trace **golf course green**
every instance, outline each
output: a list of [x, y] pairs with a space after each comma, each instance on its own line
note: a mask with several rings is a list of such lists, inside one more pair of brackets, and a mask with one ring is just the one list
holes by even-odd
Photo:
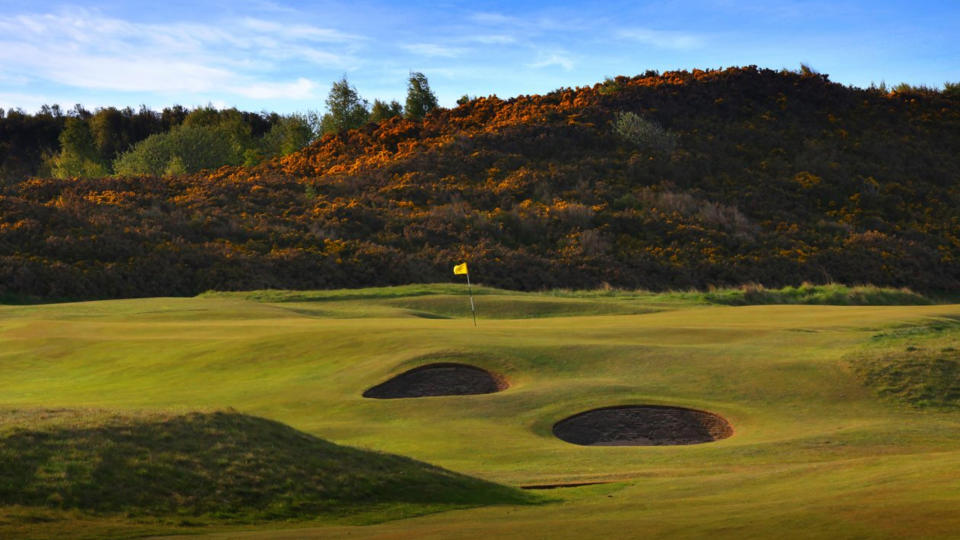
[[[695, 538], [951, 538], [960, 530], [960, 304], [925, 304], [917, 295], [848, 290], [745, 296], [738, 293], [514, 292], [482, 288], [475, 290], [480, 320], [475, 328], [465, 291], [454, 285], [421, 285], [363, 290], [208, 293], [195, 298], [154, 298], [0, 307], [0, 537], [119, 537], [189, 534], [250, 538]], [[634, 405], [664, 406], [708, 412], [728, 422], [733, 434], [710, 443], [651, 446], [570, 444], [554, 436], [554, 424], [587, 410]], [[371, 400], [363, 392], [428, 363], [480, 367], [505, 382], [500, 392]], [[110, 499], [94, 474], [65, 458], [130, 447], [130, 452], [109, 454], [131, 472], [112, 481], [143, 482], [159, 494], [144, 507]], [[176, 469], [177, 459], [191, 460], [197, 476], [217, 478], [210, 497], [226, 500], [236, 487], [247, 494], [230, 507], [195, 503], [186, 510], [168, 506], [172, 491], [191, 489], [185, 484], [157, 484], [152, 477]], [[244, 458], [261, 464], [271, 475], [234, 484], [220, 478]], [[191, 458], [191, 446], [172, 445], [178, 435], [204, 438], [202, 448], [249, 448]], [[316, 463], [333, 471], [309, 477], [304, 456], [328, 451], [344, 460]], [[256, 509], [258, 498], [271, 489], [284, 501], [281, 512]], [[328, 482], [339, 487], [320, 497], [296, 482]], [[53, 450], [26, 457], [19, 436]], [[410, 490], [437, 490], [438, 496], [398, 496], [411, 476]], [[396, 474], [387, 492], [370, 478]], [[145, 466], [169, 456], [156, 471]]]

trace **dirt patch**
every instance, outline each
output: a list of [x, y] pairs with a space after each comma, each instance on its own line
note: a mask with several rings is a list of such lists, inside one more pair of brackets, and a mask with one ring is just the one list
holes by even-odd
[[483, 369], [465, 364], [451, 363], [436, 363], [409, 370], [365, 391], [363, 397], [382, 399], [456, 395], [488, 394], [501, 391], [509, 387], [504, 379]]
[[562, 420], [554, 425], [553, 432], [558, 438], [573, 444], [599, 446], [647, 446], [699, 444], [726, 438], [734, 433], [729, 423], [721, 417], [708, 412], [676, 407], [646, 405], [642, 406], [625, 406], [597, 409], [581, 413]]

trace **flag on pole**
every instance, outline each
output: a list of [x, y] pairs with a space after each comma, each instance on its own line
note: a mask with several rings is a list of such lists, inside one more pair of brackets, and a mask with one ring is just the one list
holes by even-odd
[[472, 286], [471, 286], [467, 263], [465, 262], [454, 266], [453, 271], [454, 275], [466, 275], [467, 279], [468, 291], [470, 298], [470, 305], [473, 316], [474, 325], [477, 326], [477, 317], [476, 308], [472, 293]]

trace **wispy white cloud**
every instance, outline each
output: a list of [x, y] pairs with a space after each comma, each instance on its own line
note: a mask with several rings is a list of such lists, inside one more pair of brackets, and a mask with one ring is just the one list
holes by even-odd
[[295, 60], [323, 68], [347, 69], [357, 62], [353, 50], [362, 37], [332, 29], [302, 24], [285, 25], [278, 22], [249, 17], [212, 24], [189, 23], [143, 24], [105, 16], [94, 10], [67, 9], [55, 13], [27, 14], [0, 18], [0, 77], [26, 79], [81, 89], [178, 94], [186, 93], [221, 92], [252, 98], [280, 98], [305, 99], [313, 96], [317, 86], [306, 78], [289, 79], [284, 73], [284, 61]]
[[416, 43], [414, 44], [407, 44], [401, 45], [402, 48], [412, 53], [423, 56], [434, 57], [453, 58], [459, 56], [465, 52], [463, 48], [452, 47], [429, 43]]
[[288, 6], [284, 6], [278, 3], [267, 0], [261, 0], [257, 1], [250, 2], [250, 8], [263, 12], [280, 13], [289, 15], [292, 14], [300, 14], [299, 10]]
[[263, 56], [267, 58], [282, 59], [301, 59], [319, 66], [343, 69], [347, 69], [356, 62], [352, 55], [345, 55], [316, 48], [305, 46], [291, 46], [289, 47], [280, 47], [267, 51], [262, 52]]
[[570, 71], [574, 69], [574, 61], [568, 54], [561, 52], [553, 52], [549, 53], [544, 53], [540, 54], [538, 60], [527, 65], [532, 68], [544, 68], [554, 66], [558, 66], [566, 71]]
[[525, 17], [517, 17], [494, 12], [479, 12], [470, 15], [469, 19], [476, 25], [503, 30], [508, 30], [526, 35], [534, 35], [549, 32], [571, 32], [581, 30], [585, 23], [580, 19], [557, 17], [539, 14]]
[[288, 39], [313, 41], [317, 42], [340, 43], [365, 39], [361, 36], [342, 32], [335, 29], [325, 28], [302, 24], [289, 25], [262, 19], [247, 17], [241, 20], [241, 25], [252, 31], [275, 36], [283, 36]]
[[671, 31], [663, 31], [644, 28], [633, 28], [631, 29], [624, 29], [617, 32], [616, 36], [621, 39], [630, 40], [654, 46], [660, 48], [685, 50], [699, 48], [705, 46], [705, 40], [703, 36], [690, 33]]
[[471, 15], [470, 18], [473, 22], [486, 25], [515, 25], [523, 23], [522, 19], [493, 12], [479, 12]]
[[293, 82], [283, 83], [258, 83], [244, 87], [233, 88], [232, 92], [248, 97], [256, 99], [274, 99], [278, 98], [289, 99], [306, 99], [314, 96], [317, 86], [314, 82], [305, 78], [301, 78]]
[[[188, 11], [182, 2], [152, 4], [148, 10], [132, 8], [136, 2], [82, 0], [8, 1], [0, 12], [0, 98], [9, 106], [33, 107], [46, 102], [91, 106], [226, 103], [243, 108], [288, 111], [321, 105], [330, 83], [345, 73], [365, 98], [403, 99], [408, 69], [424, 72], [443, 103], [451, 106], [462, 93], [516, 95], [601, 80], [603, 76], [649, 69], [753, 63], [775, 67], [807, 61], [844, 83], [865, 84], [882, 78], [934, 85], [956, 76], [960, 52], [953, 21], [960, 20], [957, 2], [936, 2], [937, 8], [908, 8], [889, 2], [818, 0], [690, 0], [682, 2], [696, 17], [680, 16], [675, 2], [516, 3], [443, 3], [329, 0], [310, 2], [290, 0], [195, 0]], [[62, 8], [68, 4], [103, 7]]]
[[4, 72], [3, 66], [0, 66], [0, 85], [9, 86], [22, 86], [27, 84], [31, 81], [29, 78], [22, 75], [18, 75]]
[[477, 43], [487, 45], [510, 44], [516, 43], [517, 41], [516, 37], [504, 34], [484, 34], [480, 35], [475, 35], [462, 37], [461, 41], [469, 43]]
[[853, 2], [838, 2], [830, 0], [780, 0], [773, 2], [766, 0], [708, 0], [705, 5], [741, 15], [747, 13], [754, 14], [778, 20], [817, 18], [827, 18], [853, 16], [861, 16], [884, 9], [871, 2], [860, 4]]
[[32, 94], [9, 92], [0, 92], [0, 108], [5, 109], [12, 109], [21, 108], [28, 112], [37, 111], [42, 105], [55, 103], [59, 100], [36, 94]]

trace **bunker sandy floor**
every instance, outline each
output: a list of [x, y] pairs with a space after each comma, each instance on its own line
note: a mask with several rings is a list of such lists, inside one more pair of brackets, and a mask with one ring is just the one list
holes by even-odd
[[642, 446], [685, 445], [711, 442], [729, 437], [734, 433], [728, 421], [719, 416], [708, 412], [675, 407], [646, 405], [642, 406], [622, 406], [590, 410], [564, 419], [554, 425], [553, 432], [560, 439], [575, 444], [597, 446]]
[[458, 395], [486, 394], [504, 390], [508, 386], [502, 378], [483, 369], [465, 364], [449, 363], [435, 363], [412, 369], [371, 388], [364, 392], [363, 397], [382, 399]]

